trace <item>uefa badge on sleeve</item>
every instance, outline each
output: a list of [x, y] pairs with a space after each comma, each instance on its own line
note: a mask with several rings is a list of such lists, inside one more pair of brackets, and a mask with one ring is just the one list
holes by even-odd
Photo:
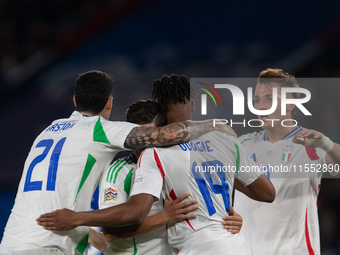
[[143, 181], [143, 177], [141, 175], [140, 177], [136, 177], [135, 181], [134, 182], [134, 183], [138, 183]]
[[283, 163], [287, 163], [291, 160], [293, 151], [294, 150], [294, 146], [293, 145], [289, 145], [283, 149], [282, 160]]
[[118, 189], [108, 188], [106, 189], [105, 190], [105, 201], [104, 201], [105, 203], [111, 201], [117, 202], [118, 200]]

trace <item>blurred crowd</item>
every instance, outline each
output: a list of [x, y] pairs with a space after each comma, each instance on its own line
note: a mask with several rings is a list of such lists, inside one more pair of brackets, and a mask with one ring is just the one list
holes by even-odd
[[52, 0], [48, 1], [38, 0], [12, 0], [10, 1], [0, 1], [0, 75], [21, 63], [38, 51], [48, 46], [61, 37], [67, 32], [75, 29], [86, 19], [90, 17], [112, 1], [106, 0], [101, 1], [87, 0], [82, 1]]

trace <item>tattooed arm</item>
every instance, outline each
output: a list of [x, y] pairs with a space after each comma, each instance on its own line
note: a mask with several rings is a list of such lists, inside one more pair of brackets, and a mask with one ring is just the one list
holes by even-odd
[[133, 128], [127, 137], [124, 144], [125, 148], [133, 149], [137, 149], [149, 147], [163, 146], [170, 145], [179, 144], [187, 142], [212, 131], [219, 131], [230, 135], [237, 136], [234, 132], [229, 126], [222, 123], [216, 124], [214, 128], [214, 120], [206, 120], [204, 121], [193, 121], [177, 122], [161, 127], [142, 127], [142, 126]]

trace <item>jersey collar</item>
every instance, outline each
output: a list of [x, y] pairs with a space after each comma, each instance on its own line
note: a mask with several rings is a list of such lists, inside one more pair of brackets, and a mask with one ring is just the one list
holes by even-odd
[[70, 117], [71, 118], [77, 118], [90, 117], [87, 115], [79, 113], [81, 112], [76, 111], [74, 111]]
[[[296, 128], [284, 136], [281, 140], [287, 140], [294, 136], [296, 134], [304, 128], [301, 126], [300, 126]], [[268, 137], [267, 136], [266, 132], [264, 132], [264, 136], [263, 137], [264, 141], [269, 141]]]
[[132, 153], [129, 155], [129, 159], [130, 159], [136, 164], [137, 164], [137, 160], [136, 156]]

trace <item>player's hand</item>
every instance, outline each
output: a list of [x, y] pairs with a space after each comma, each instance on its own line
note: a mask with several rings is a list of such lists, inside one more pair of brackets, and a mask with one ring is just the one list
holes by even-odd
[[232, 128], [228, 125], [221, 121], [216, 119], [215, 121], [214, 119], [215, 130], [232, 136], [237, 137], [238, 137], [237, 135]]
[[233, 234], [239, 233], [241, 229], [243, 224], [243, 220], [241, 216], [236, 212], [232, 206], [230, 206], [229, 215], [230, 216], [227, 216], [223, 217], [223, 222], [222, 224], [226, 230], [227, 230]]
[[304, 129], [300, 131], [295, 135], [293, 136], [293, 140], [291, 140], [295, 143], [303, 145], [310, 148], [315, 148], [319, 147], [318, 145], [318, 141], [321, 142], [323, 138], [323, 134], [320, 133], [314, 130]]
[[327, 152], [331, 151], [334, 147], [334, 143], [327, 137], [325, 136], [321, 133], [317, 131], [313, 130], [304, 129], [299, 132], [294, 136], [292, 141], [295, 143], [303, 145], [306, 147], [313, 148], [320, 148], [326, 151]]
[[178, 197], [176, 200], [172, 201], [166, 198], [164, 204], [164, 209], [162, 213], [162, 215], [166, 224], [170, 224], [175, 223], [182, 220], [188, 220], [196, 218], [197, 214], [188, 214], [198, 209], [200, 207], [197, 205], [197, 200], [190, 200], [183, 202], [182, 201], [190, 196], [190, 193], [185, 193]]
[[65, 231], [70, 230], [76, 227], [77, 227], [76, 221], [77, 217], [77, 213], [71, 210], [67, 209], [60, 209], [62, 210], [57, 210], [50, 213], [45, 213], [47, 214], [40, 215], [40, 217], [36, 219], [38, 225], [42, 225], [44, 229], [49, 230]]
[[96, 230], [90, 227], [89, 230], [89, 237], [88, 242], [97, 249], [103, 252], [104, 254], [106, 248], [109, 244], [109, 243], [106, 239], [103, 233]]

